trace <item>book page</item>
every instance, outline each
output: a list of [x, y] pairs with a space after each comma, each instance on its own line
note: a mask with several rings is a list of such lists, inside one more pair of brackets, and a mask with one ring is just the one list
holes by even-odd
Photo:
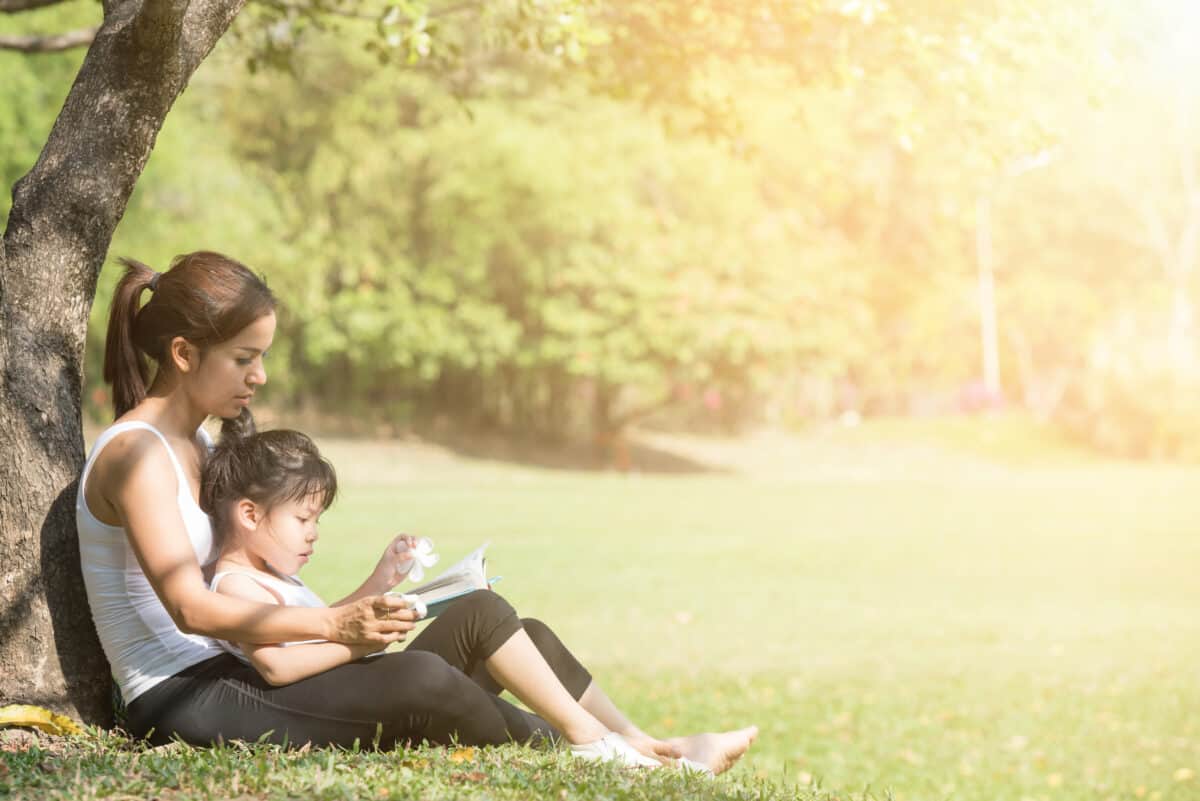
[[427, 604], [450, 595], [458, 594], [471, 589], [486, 589], [488, 585], [485, 569], [486, 563], [484, 552], [490, 543], [484, 543], [461, 560], [445, 570], [441, 575], [409, 591], [421, 597]]

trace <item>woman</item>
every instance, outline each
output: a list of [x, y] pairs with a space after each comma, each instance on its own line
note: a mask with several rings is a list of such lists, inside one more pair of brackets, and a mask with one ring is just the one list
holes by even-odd
[[[223, 418], [227, 425], [249, 425], [249, 402], [267, 378], [263, 361], [274, 337], [276, 300], [263, 282], [242, 264], [216, 253], [198, 252], [177, 258], [165, 274], [130, 260], [114, 295], [106, 343], [104, 377], [112, 386], [117, 420], [97, 438], [81, 479], [76, 509], [83, 571], [95, 624], [125, 704], [131, 733], [161, 743], [175, 736], [196, 744], [239, 739], [315, 745], [420, 741], [489, 744], [562, 736], [584, 757], [637, 763], [639, 757], [684, 758], [717, 774], [742, 756], [757, 732], [754, 728], [661, 741], [643, 733], [623, 715], [547, 627], [517, 619], [509, 604], [489, 592], [436, 618], [418, 639], [430, 645], [365, 660], [356, 657], [404, 639], [414, 626], [414, 613], [401, 598], [372, 594], [329, 608], [282, 606], [211, 592], [202, 571], [215, 557], [211, 524], [197, 502], [200, 472], [211, 445], [200, 424], [211, 415]], [[254, 644], [324, 639], [351, 649], [357, 659], [301, 681], [277, 687], [215, 644], [214, 639]], [[500, 685], [520, 685], [536, 709], [555, 710], [564, 731], [499, 699]], [[510, 674], [494, 675], [479, 669], [483, 654], [502, 647], [515, 653]], [[502, 623], [508, 635], [497, 643], [495, 632]], [[145, 356], [157, 364], [152, 383]], [[149, 288], [152, 298], [139, 308], [140, 296]]]

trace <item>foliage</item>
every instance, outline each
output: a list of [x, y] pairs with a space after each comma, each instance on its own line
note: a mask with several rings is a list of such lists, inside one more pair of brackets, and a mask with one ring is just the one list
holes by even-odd
[[[1194, 314], [1200, 203], [1196, 203], [1195, 107], [1186, 34], [1194, 19], [1168, 0], [1135, 13], [1113, 2], [876, 3], [669, 2], [613, 4], [582, 0], [377, 4], [265, 1], [251, 5], [172, 114], [112, 249], [165, 267], [173, 254], [205, 246], [229, 251], [267, 274], [286, 302], [269, 393], [276, 405], [401, 426], [434, 417], [556, 437], [589, 434], [605, 442], [648, 414], [658, 425], [734, 429], [761, 421], [787, 425], [830, 415], [952, 411], [992, 402], [979, 393], [978, 209], [991, 209], [1002, 383], [1009, 400], [1123, 452], [1181, 453], [1146, 440], [1155, 406], [1132, 412], [1092, 357], [1132, 315], [1139, 322], [1128, 347], [1170, 357], [1170, 373], [1137, 382], [1177, 384], [1196, 345]], [[31, 163], [78, 56], [1, 56], [9, 65], [0, 126], [8, 143], [0, 175], [11, 182]], [[111, 270], [97, 294], [87, 361], [95, 408], [105, 405], [96, 379]], [[94, 6], [47, 8], [59, 27], [89, 20]], [[1129, 423], [1120, 437], [1084, 433]]]
[[[5, 145], [0, 151], [0, 185], [8, 189], [33, 166], [83, 58], [82, 52], [48, 54], [37, 60], [0, 50], [0, 72], [5, 78], [0, 84], [0, 141]], [[57, 6], [35, 12], [33, 24], [55, 28], [73, 27], [95, 17], [91, 4], [75, 2], [66, 6]], [[11, 198], [7, 191], [0, 195], [0, 222], [6, 225]], [[7, 20], [0, 16], [0, 32], [6, 27]]]
[[[521, 74], [500, 74], [501, 88], [480, 90], [465, 110], [426, 76], [376, 73], [334, 51], [309, 53], [294, 78], [264, 77], [227, 107], [244, 159], [287, 200], [288, 240], [305, 266], [283, 286], [292, 307], [307, 310], [286, 337], [302, 343], [295, 369], [330, 389], [325, 399], [348, 409], [357, 404], [406, 412], [396, 400], [554, 435], [576, 427], [618, 425], [617, 394], [627, 388], [640, 404], [656, 405], [689, 388], [751, 386], [768, 364], [792, 358], [808, 343], [797, 331], [808, 298], [798, 277], [821, 269], [798, 255], [794, 230], [763, 213], [754, 166], [728, 156], [719, 145], [696, 139], [673, 140], [622, 104], [587, 96], [576, 88], [546, 85], [531, 93]], [[286, 119], [278, 112], [327, 87], [329, 74], [338, 74], [353, 91], [335, 92], [319, 111]], [[582, 421], [568, 416], [582, 405]]]

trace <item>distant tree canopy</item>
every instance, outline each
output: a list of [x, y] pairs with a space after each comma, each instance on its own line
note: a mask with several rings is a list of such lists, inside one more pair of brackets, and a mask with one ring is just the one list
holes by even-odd
[[[978, 202], [994, 205], [1002, 379], [1010, 398], [1077, 423], [1081, 381], [1096, 379], [1092, 352], [1126, 311], [1146, 336], [1158, 302], [1183, 338], [1190, 296], [1186, 222], [1160, 219], [1186, 189], [1167, 187], [1130, 205], [1134, 164], [1154, 171], [1149, 147], [1116, 179], [1109, 155], [1132, 130], [1125, 108], [1137, 101], [1148, 130], [1179, 116], [1168, 81], [1150, 91], [1129, 74], [1151, 69], [1145, 56], [1168, 16], [1117, 14], [1113, 3], [904, 3], [657, 2], [341, 3], [253, 2], [167, 127], [113, 249], [163, 264], [177, 251], [214, 246], [237, 254], [265, 271], [287, 301], [268, 394], [279, 404], [396, 423], [437, 415], [544, 435], [609, 434], [650, 413], [665, 423], [735, 426], [764, 418], [785, 423], [848, 410], [897, 412], [954, 408], [981, 377], [976, 263]], [[18, 145], [1, 157], [9, 178], [29, 163], [55, 104], [29, 102], [64, 90], [78, 57], [66, 54], [13, 59], [0, 127]], [[88, 341], [96, 368], [108, 282], [102, 281]], [[1053, 153], [1047, 168], [1012, 179], [1011, 163]], [[86, 25], [91, 8], [59, 9], [58, 28]]]

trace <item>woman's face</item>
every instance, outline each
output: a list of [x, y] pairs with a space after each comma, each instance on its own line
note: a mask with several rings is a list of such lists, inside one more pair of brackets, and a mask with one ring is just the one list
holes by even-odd
[[267, 377], [263, 360], [273, 340], [276, 326], [276, 315], [272, 311], [244, 328], [229, 340], [206, 348], [202, 357], [194, 359], [187, 378], [188, 394], [198, 406], [211, 416], [230, 418], [238, 416], [243, 408], [249, 405], [258, 387], [266, 383]]

